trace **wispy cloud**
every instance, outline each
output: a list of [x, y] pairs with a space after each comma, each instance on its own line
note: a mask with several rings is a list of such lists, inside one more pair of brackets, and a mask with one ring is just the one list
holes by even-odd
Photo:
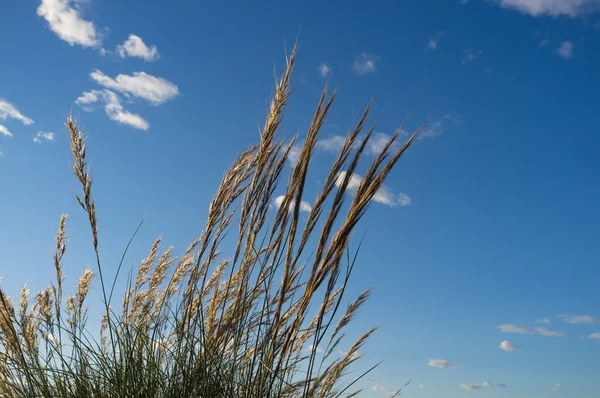
[[[312, 210], [312, 206], [307, 202], [305, 201], [301, 201], [300, 206], [300, 211], [305, 212], [309, 212]], [[277, 197], [276, 197], [274, 201], [274, 205], [278, 208], [282, 205], [283, 201], [286, 197], [282, 195]], [[290, 205], [289, 209], [290, 213], [294, 208], [296, 204], [292, 201]]]
[[505, 384], [497, 384], [498, 387], [503, 388], [507, 388], [509, 387]]
[[476, 384], [460, 384], [460, 388], [467, 390], [472, 390], [470, 391], [477, 390], [483, 390], [484, 388], [483, 386]]
[[131, 57], [141, 58], [142, 59], [149, 62], [157, 60], [161, 57], [155, 45], [148, 47], [140, 37], [134, 34], [130, 34], [127, 40], [121, 45], [117, 46], [116, 51], [122, 58]]
[[563, 332], [557, 331], [551, 331], [545, 328], [540, 327], [536, 328], [526, 328], [513, 324], [505, 324], [498, 327], [502, 332], [507, 333], [528, 334], [533, 335], [537, 335], [557, 337], [561, 337], [565, 335]]
[[447, 33], [447, 31], [443, 31], [436, 33], [436, 35], [434, 37], [429, 40], [427, 48], [431, 50], [437, 50], [439, 47], [439, 42], [441, 37]]
[[560, 384], [557, 384], [552, 387], [551, 388], [552, 390], [556, 392], [560, 390], [561, 386]]
[[58, 37], [72, 46], [77, 45], [84, 47], [99, 47], [102, 43], [102, 38], [95, 26], [92, 22], [84, 20], [81, 16], [81, 0], [42, 0], [37, 10], [37, 15], [44, 18], [47, 21], [49, 29], [55, 33]]
[[[372, 201], [392, 207], [397, 206], [403, 207], [408, 206], [412, 203], [412, 198], [404, 193], [393, 193], [390, 189], [385, 186], [383, 186], [374, 194]], [[349, 193], [354, 192], [357, 190], [363, 180], [363, 177], [355, 173], [349, 177], [350, 178], [347, 189]], [[341, 186], [348, 173], [345, 171], [340, 172], [336, 181], [336, 186]]]
[[466, 64], [471, 62], [478, 58], [483, 54], [482, 50], [467, 49], [463, 49], [463, 54], [461, 60], [463, 64]]
[[0, 134], [5, 136], [12, 137], [12, 133], [5, 127], [6, 126], [0, 125]]
[[[374, 156], [378, 156], [390, 140], [392, 136], [385, 133], [375, 132], [371, 136], [365, 148], [365, 153]], [[345, 141], [346, 137], [342, 135], [335, 135], [328, 138], [319, 140], [316, 145], [316, 149], [327, 152], [338, 153], [342, 148]], [[355, 149], [362, 143], [362, 138], [358, 137], [354, 144]], [[393, 150], [399, 146], [396, 142], [392, 144], [391, 150]]]
[[574, 55], [574, 46], [573, 42], [567, 41], [563, 41], [556, 50], [556, 54], [562, 58], [567, 59], [571, 59]]
[[10, 118], [15, 119], [21, 121], [25, 125], [29, 125], [35, 122], [33, 120], [25, 116], [13, 105], [7, 101], [0, 98], [0, 119], [5, 120]]
[[100, 85], [109, 89], [117, 91], [127, 96], [131, 96], [143, 99], [149, 102], [153, 105], [159, 105], [170, 100], [179, 95], [179, 90], [176, 85], [162, 78], [155, 77], [144, 72], [136, 72], [131, 75], [118, 74], [114, 79], [107, 76], [99, 70], [95, 70], [91, 72], [90, 77]]
[[363, 75], [375, 72], [376, 70], [376, 65], [381, 59], [381, 57], [366, 53], [361, 53], [360, 55], [356, 56], [353, 65], [353, 70], [356, 74]]
[[385, 390], [384, 386], [383, 386], [379, 384], [376, 384], [372, 386], [372, 390], [375, 391], [385, 391]]
[[535, 323], [542, 324], [550, 324], [551, 322], [549, 318], [545, 317], [546, 318], [542, 318], [535, 321]]
[[331, 67], [329, 66], [325, 63], [321, 63], [318, 67], [317, 69], [319, 73], [320, 76], [324, 78], [330, 75], [331, 71]]
[[418, 138], [421, 139], [432, 138], [437, 137], [441, 135], [446, 131], [448, 127], [453, 126], [458, 126], [462, 124], [462, 119], [459, 114], [453, 113], [446, 113], [442, 118], [428, 121], [423, 128], [419, 134]]
[[585, 315], [581, 316], [567, 316], [564, 318], [567, 323], [572, 324], [596, 324], [600, 323], [600, 318], [593, 317], [589, 315]]
[[482, 387], [487, 388], [492, 388], [494, 387], [493, 384], [487, 381], [486, 381], [482, 383]]
[[545, 15], [554, 17], [563, 16], [568, 16], [574, 18], [600, 9], [600, 2], [597, 0], [495, 0], [501, 7], [516, 10], [522, 13], [536, 17]]
[[146, 120], [139, 115], [126, 111], [121, 104], [120, 99], [117, 94], [109, 90], [93, 90], [93, 91], [83, 93], [75, 102], [77, 105], [82, 105], [84, 110], [89, 111], [93, 109], [88, 106], [90, 105], [99, 102], [103, 103], [106, 114], [112, 120], [122, 124], [128, 125], [134, 128], [146, 131], [149, 129], [150, 125]]
[[420, 384], [419, 387], [419, 389], [423, 389], [426, 387], [422, 384]]
[[302, 147], [300, 144], [296, 143], [289, 149], [287, 160], [293, 168], [296, 165], [300, 157], [302, 149]]
[[597, 333], [593, 333], [588, 336], [589, 340], [590, 339], [600, 340], [600, 332], [595, 332]]
[[456, 365], [449, 361], [444, 359], [429, 359], [428, 364], [428, 366], [432, 367], [443, 368], [454, 368], [457, 366]]
[[38, 132], [35, 137], [34, 135], [33, 142], [36, 143], [40, 143], [49, 141], [53, 141], [55, 138], [55, 134], [51, 132], [47, 132], [39, 131]]
[[512, 352], [516, 350], [521, 350], [521, 347], [517, 345], [515, 345], [506, 340], [500, 343], [498, 347], [503, 350], [507, 352]]

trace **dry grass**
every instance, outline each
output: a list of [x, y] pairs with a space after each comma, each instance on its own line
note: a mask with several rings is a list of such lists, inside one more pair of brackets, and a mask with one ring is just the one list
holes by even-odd
[[[173, 257], [171, 247], [161, 253], [161, 239], [157, 239], [135, 276], [127, 281], [127, 291], [120, 305], [111, 305], [114, 281], [110, 290], [102, 273], [96, 213], [89, 167], [86, 158], [86, 139], [70, 116], [66, 122], [74, 158], [73, 170], [82, 187], [82, 195], [75, 197], [88, 216], [104, 303], [100, 335], [97, 341], [86, 327], [86, 300], [93, 276], [89, 268], [81, 275], [75, 294], [63, 299], [62, 259], [66, 249], [67, 216], [61, 216], [54, 258], [56, 281], [38, 295], [30, 306], [28, 289], [23, 288], [18, 307], [0, 290], [0, 397], [9, 397], [327, 397], [354, 396], [353, 385], [356, 379], [346, 377], [351, 365], [359, 358], [358, 351], [375, 329], [366, 330], [344, 355], [337, 355], [349, 324], [370, 293], [364, 292], [342, 312], [341, 306], [356, 256], [349, 252], [350, 236], [379, 188], [415, 136], [411, 137], [400, 149], [392, 151], [398, 133], [372, 162], [359, 188], [348, 203], [346, 190], [374, 128], [365, 129], [369, 108], [349, 134], [331, 167], [307, 217], [301, 217], [300, 212], [309, 166], [322, 126], [335, 95], [323, 90], [299, 157], [285, 185], [285, 196], [278, 210], [271, 206], [291, 147], [276, 138], [290, 90], [290, 79], [296, 54], [294, 49], [277, 84], [259, 143], [242, 153], [227, 171], [209, 207], [205, 229], [180, 258]], [[235, 250], [227, 258], [219, 251], [226, 233], [236, 236]]]

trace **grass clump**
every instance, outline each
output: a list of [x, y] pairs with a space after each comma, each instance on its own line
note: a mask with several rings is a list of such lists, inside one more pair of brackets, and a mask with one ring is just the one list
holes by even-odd
[[[151, 397], [169, 398], [194, 397], [348, 397], [360, 393], [352, 390], [357, 377], [346, 377], [351, 365], [359, 359], [358, 351], [376, 329], [369, 329], [340, 356], [339, 351], [347, 327], [369, 295], [369, 289], [357, 297], [344, 311], [341, 306], [356, 256], [348, 250], [351, 235], [370, 202], [417, 133], [396, 150], [397, 132], [373, 161], [352, 198], [345, 194], [374, 129], [366, 127], [369, 107], [346, 137], [306, 218], [300, 214], [309, 167], [322, 125], [336, 95], [323, 90], [298, 158], [285, 184], [279, 182], [294, 141], [286, 145], [276, 137], [290, 93], [290, 79], [296, 54], [295, 49], [286, 60], [286, 68], [278, 81], [259, 142], [239, 155], [226, 172], [209, 207], [205, 229], [180, 257], [174, 258], [171, 247], [161, 252], [161, 238], [157, 239], [136, 272], [127, 280], [126, 293], [117, 306], [112, 298], [117, 276], [109, 286], [101, 264], [96, 213], [84, 135], [70, 116], [65, 123], [70, 135], [74, 174], [81, 184], [83, 194], [75, 196], [89, 220], [103, 302], [99, 335], [88, 329], [86, 300], [94, 274], [89, 268], [83, 272], [74, 294], [64, 297], [62, 261], [66, 248], [67, 215], [60, 218], [54, 257], [56, 281], [32, 298], [24, 287], [17, 305], [0, 289], [0, 397], [85, 397], [112, 398]], [[226, 233], [236, 238], [234, 248], [227, 258], [220, 252]], [[285, 193], [278, 208], [272, 206], [275, 191], [284, 187]]]

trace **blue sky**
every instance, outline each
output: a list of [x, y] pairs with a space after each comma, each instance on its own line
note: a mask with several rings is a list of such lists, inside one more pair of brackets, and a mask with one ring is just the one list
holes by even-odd
[[[143, 215], [149, 214], [125, 264], [132, 267], [158, 235], [181, 250], [200, 233], [207, 205], [227, 165], [239, 152], [256, 141], [273, 85], [273, 67], [281, 71], [284, 49], [299, 37], [300, 52], [294, 82], [297, 86], [281, 133], [288, 137], [305, 132], [324, 82], [341, 88], [317, 152], [315, 166], [326, 165], [339, 138], [372, 97], [379, 139], [388, 136], [404, 121], [410, 131], [427, 119], [425, 133], [399, 164], [357, 231], [366, 235], [351, 289], [354, 295], [371, 285], [374, 293], [355, 326], [382, 326], [363, 352], [365, 368], [382, 359], [384, 363], [362, 385], [368, 398], [385, 397], [393, 388], [413, 379], [402, 395], [421, 398], [484, 396], [523, 398], [597, 396], [600, 349], [599, 234], [600, 119], [600, 0], [414, 0], [370, 2], [235, 2], [79, 0], [7, 1], [0, 6], [0, 273], [3, 287], [14, 293], [25, 280], [34, 292], [53, 279], [51, 251], [60, 213], [71, 214], [65, 272], [71, 285], [92, 260], [88, 226], [71, 193], [79, 188], [70, 173], [67, 137], [62, 122], [71, 109], [88, 130], [104, 263], [114, 265]], [[316, 180], [305, 197], [309, 205], [319, 185]]]

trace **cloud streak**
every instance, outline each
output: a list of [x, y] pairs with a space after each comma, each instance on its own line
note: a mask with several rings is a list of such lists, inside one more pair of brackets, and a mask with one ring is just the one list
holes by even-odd
[[441, 368], [454, 368], [457, 366], [456, 365], [449, 361], [444, 359], [429, 359], [428, 364], [428, 366], [432, 367]]
[[356, 56], [353, 65], [353, 70], [356, 74], [360, 75], [364, 75], [376, 72], [376, 68], [377, 62], [381, 61], [381, 57], [366, 53], [361, 53], [360, 55]]
[[521, 334], [538, 335], [554, 337], [561, 337], [565, 335], [563, 332], [557, 331], [551, 331], [545, 328], [540, 327], [536, 328], [526, 328], [513, 324], [504, 324], [497, 327], [504, 333], [512, 333]]
[[550, 16], [554, 17], [563, 16], [567, 16], [573, 18], [597, 11], [600, 7], [600, 1], [596, 0], [495, 0], [502, 8], [513, 9], [525, 14], [535, 17], [544, 16]]
[[7, 101], [0, 98], [0, 119], [5, 120], [10, 118], [15, 119], [21, 121], [25, 125], [29, 125], [34, 123], [33, 120], [25, 116], [13, 105]]

